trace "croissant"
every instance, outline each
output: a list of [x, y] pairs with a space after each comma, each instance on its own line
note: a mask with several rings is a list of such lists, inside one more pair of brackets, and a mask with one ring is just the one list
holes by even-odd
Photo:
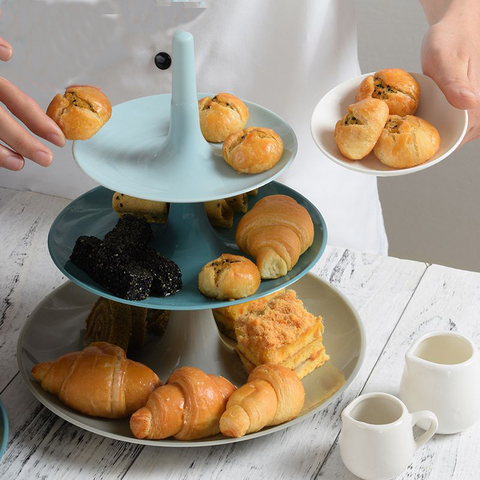
[[307, 210], [292, 198], [285, 195], [271, 195], [263, 198], [256, 203], [252, 209], [243, 216], [238, 225], [236, 232], [236, 243], [242, 251], [253, 256], [263, 279], [273, 279], [284, 275], [294, 267], [300, 256], [312, 245], [314, 236], [314, 228], [312, 220]]
[[165, 385], [156, 389], [150, 396], [145, 406], [134, 413], [130, 420], [130, 428], [136, 438], [161, 439], [173, 436], [179, 440], [189, 440], [202, 438], [219, 433], [219, 420], [226, 407], [227, 400], [236, 387], [223, 377], [207, 374], [195, 367], [182, 367], [172, 373]]
[[60, 400], [68, 406], [85, 414], [98, 417], [117, 418], [127, 417], [140, 408], [146, 403], [150, 394], [154, 389], [162, 384], [159, 378], [151, 369], [144, 365], [126, 358], [126, 354], [120, 347], [104, 342], [95, 342], [82, 351], [70, 353], [62, 356], [53, 362], [45, 362], [34, 366], [31, 372], [34, 379], [41, 383], [42, 389], [58, 396]]
[[256, 432], [267, 426], [272, 426], [280, 424], [295, 418], [302, 410], [305, 399], [305, 393], [302, 383], [294, 372], [288, 368], [277, 365], [264, 364], [257, 367], [250, 373], [247, 383], [234, 392], [228, 400], [227, 409], [220, 419], [220, 429], [223, 435], [230, 437], [241, 437], [248, 433]]

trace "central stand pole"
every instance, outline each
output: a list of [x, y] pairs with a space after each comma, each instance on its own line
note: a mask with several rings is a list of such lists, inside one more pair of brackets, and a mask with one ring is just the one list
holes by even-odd
[[139, 353], [137, 359], [150, 366], [160, 377], [164, 383], [174, 370], [183, 366], [191, 366], [199, 368], [205, 372], [211, 374], [220, 375], [228, 379], [237, 386], [245, 383], [247, 375], [238, 356], [231, 347], [227, 346], [221, 339], [211, 310], [193, 310], [189, 311], [171, 311], [169, 321], [166, 332], [160, 341], [147, 344]]
[[[183, 366], [191, 366], [199, 368], [207, 373], [224, 376], [237, 385], [244, 383], [247, 376], [236, 353], [221, 341], [211, 309], [199, 310], [171, 311], [168, 326], [163, 338], [144, 347], [137, 358], [153, 368], [164, 383], [174, 370]], [[211, 146], [205, 141], [200, 128], [196, 87], [193, 37], [189, 32], [178, 31], [174, 33], [172, 53], [173, 61], [171, 115], [170, 128], [166, 141], [158, 156], [173, 165], [178, 173], [178, 189], [186, 177], [201, 180], [202, 176], [198, 169], [207, 161], [211, 161], [212, 153]], [[167, 223], [155, 246], [160, 253], [173, 260], [180, 266], [184, 288], [181, 294], [198, 295], [198, 274], [203, 266], [223, 253], [231, 253], [212, 228], [205, 212], [203, 203], [171, 203]], [[207, 183], [204, 188], [212, 188]]]

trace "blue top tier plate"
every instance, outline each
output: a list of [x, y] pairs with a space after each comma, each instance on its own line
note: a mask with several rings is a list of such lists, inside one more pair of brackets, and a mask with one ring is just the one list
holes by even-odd
[[193, 36], [186, 32], [176, 32], [173, 38], [172, 93], [139, 98], [114, 106], [111, 120], [90, 140], [73, 142], [73, 155], [80, 168], [89, 176], [107, 188], [139, 198], [176, 203], [195, 203], [233, 196], [262, 186], [279, 176], [293, 161], [297, 150], [297, 141], [293, 129], [280, 117], [262, 106], [245, 101], [250, 114], [247, 126], [268, 127], [277, 132], [283, 140], [284, 150], [282, 157], [273, 168], [258, 174], [239, 174], [222, 159], [222, 144], [210, 144], [204, 139], [199, 126], [198, 99], [208, 94], [196, 95]]
[[[291, 284], [299, 279], [313, 267], [325, 249], [327, 238], [326, 224], [322, 216], [312, 203], [295, 191], [277, 182], [273, 182], [259, 189], [258, 196], [249, 197], [249, 211], [259, 199], [269, 195], [282, 194], [289, 195], [308, 210], [314, 225], [314, 243], [300, 258], [298, 262], [288, 274], [277, 279], [262, 281], [260, 287], [254, 295], [243, 299], [232, 301], [217, 301], [206, 298], [198, 290], [198, 275], [203, 265], [224, 253], [241, 254], [235, 243], [235, 233], [238, 222], [243, 214], [236, 212], [233, 228], [229, 229], [210, 227], [203, 209], [204, 204], [171, 204], [167, 226], [152, 224], [154, 236], [152, 247], [178, 264], [182, 272], [183, 288], [179, 293], [166, 297], [149, 297], [142, 301], [131, 301], [118, 298], [92, 280], [88, 275], [73, 264], [69, 259], [77, 238], [82, 235], [93, 236], [103, 239], [106, 233], [112, 229], [118, 220], [118, 216], [112, 209], [112, 200], [113, 192], [102, 187], [94, 189], [73, 201], [62, 211], [52, 225], [48, 239], [49, 251], [54, 262], [64, 275], [83, 288], [100, 296], [121, 302], [141, 307], [171, 310], [195, 310], [216, 308], [241, 303], [259, 298]], [[196, 205], [197, 209], [191, 210]]]

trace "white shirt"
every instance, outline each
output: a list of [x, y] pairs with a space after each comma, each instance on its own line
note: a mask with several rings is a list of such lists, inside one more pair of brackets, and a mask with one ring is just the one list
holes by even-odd
[[[296, 130], [299, 146], [297, 157], [290, 168], [279, 180], [299, 191], [317, 206], [327, 222], [329, 244], [383, 254], [387, 254], [387, 244], [375, 178], [347, 170], [331, 162], [318, 151], [310, 135], [310, 117], [317, 102], [335, 85], [359, 74], [355, 21], [353, 0], [206, 0], [204, 8], [190, 8], [184, 3], [169, 3], [163, 0], [108, 1], [92, 0], [82, 2], [18, 0], [2, 6], [1, 35], [14, 46], [14, 57], [1, 67], [3, 75], [32, 97], [45, 109], [53, 96], [71, 84], [90, 84], [100, 86], [114, 105], [137, 97], [171, 92], [171, 69], [161, 70], [154, 65], [154, 56], [161, 51], [171, 54], [171, 38], [176, 29], [188, 30], [194, 35], [197, 73], [197, 91], [214, 92], [224, 91], [260, 104], [282, 116]], [[71, 144], [61, 149], [53, 146], [54, 164], [46, 170], [29, 161], [22, 172], [0, 171], [0, 186], [30, 190], [73, 198], [94, 187], [95, 183], [81, 172], [72, 159]]]

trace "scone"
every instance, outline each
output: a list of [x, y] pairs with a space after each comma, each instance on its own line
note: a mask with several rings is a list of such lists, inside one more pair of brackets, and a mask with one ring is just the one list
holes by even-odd
[[222, 142], [231, 134], [244, 128], [248, 120], [249, 115], [248, 108], [240, 99], [233, 95], [226, 93], [220, 93], [213, 97], [205, 97], [199, 100], [199, 107], [200, 125], [203, 136], [207, 141], [216, 143]]
[[335, 127], [335, 141], [342, 154], [349, 159], [354, 160], [359, 160], [363, 158], [371, 152], [381, 134], [387, 120], [389, 111], [387, 104], [381, 100], [370, 98], [366, 98], [348, 107], [348, 114], [338, 121]]
[[412, 75], [401, 69], [385, 69], [377, 72], [372, 76], [366, 77], [357, 89], [355, 100], [357, 102], [366, 98], [376, 98], [385, 101], [389, 108], [390, 115], [398, 115], [402, 116], [414, 114], [418, 106], [420, 95], [420, 87]]
[[199, 274], [198, 283], [198, 288], [203, 295], [209, 298], [220, 300], [224, 300], [244, 298], [255, 293], [261, 283], [260, 274], [255, 264], [245, 257], [236, 255], [226, 254], [222, 254], [220, 257], [208, 263], [204, 266]]
[[112, 108], [109, 100], [103, 92], [98, 88], [90, 86], [74, 86], [66, 89], [65, 95], [57, 94], [49, 105], [46, 112], [59, 126], [62, 130], [68, 140], [85, 140], [90, 138], [111, 118]]
[[435, 155], [439, 148], [440, 144], [440, 136], [436, 128], [427, 121], [415, 116], [406, 115], [406, 117], [394, 116], [390, 116], [374, 149], [375, 156], [385, 165], [395, 168], [406, 168], [415, 166], [423, 163]]
[[283, 153], [283, 142], [280, 136], [274, 131], [268, 128], [258, 127], [249, 127], [232, 134], [224, 142], [222, 151], [224, 160], [239, 173], [247, 173], [251, 174], [260, 173], [270, 169], [279, 161]]

